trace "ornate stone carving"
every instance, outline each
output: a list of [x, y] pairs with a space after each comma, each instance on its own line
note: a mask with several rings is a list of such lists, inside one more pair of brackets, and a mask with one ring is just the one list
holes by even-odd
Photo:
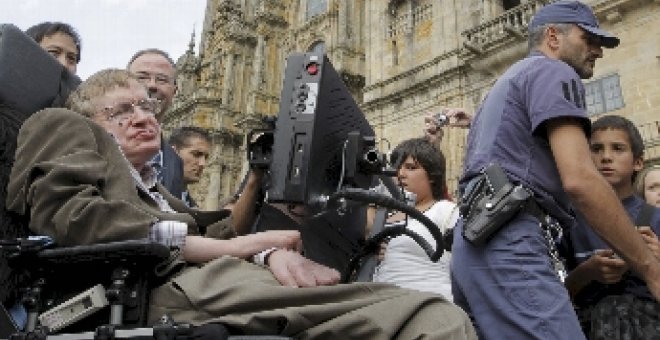
[[365, 77], [362, 75], [358, 75], [350, 73], [346, 71], [341, 71], [340, 74], [342, 80], [349, 89], [362, 90], [360, 89], [364, 88], [365, 82]]

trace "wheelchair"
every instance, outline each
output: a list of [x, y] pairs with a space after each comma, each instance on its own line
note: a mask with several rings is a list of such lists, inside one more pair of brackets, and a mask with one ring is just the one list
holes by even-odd
[[21, 331], [12, 320], [4, 306], [0, 306], [0, 339], [21, 340], [92, 340], [131, 339], [182, 340], [186, 339], [275, 340], [291, 339], [287, 337], [273, 336], [230, 335], [224, 325], [212, 323], [194, 327], [190, 324], [178, 323], [164, 315], [160, 322], [152, 327], [146, 327], [147, 307], [150, 288], [159, 283], [159, 278], [150, 270], [170, 257], [169, 247], [147, 240], [134, 240], [101, 244], [67, 247], [56, 247], [42, 239], [21, 238], [13, 240], [5, 240], [0, 243], [0, 251], [14, 273], [24, 285], [20, 288], [22, 295], [20, 301], [27, 312], [27, 323]]
[[[182, 339], [283, 340], [289, 337], [265, 336], [231, 335], [224, 325], [212, 323], [198, 326], [178, 323], [165, 315], [157, 325], [146, 326], [147, 306], [150, 289], [161, 282], [152, 269], [171, 255], [167, 246], [145, 240], [137, 240], [60, 248], [45, 239], [28, 237], [26, 216], [13, 216], [5, 210], [6, 188], [16, 146], [16, 137], [21, 124], [34, 112], [47, 107], [62, 106], [68, 95], [80, 82], [79, 78], [70, 73], [35, 42], [14, 25], [0, 23], [0, 285], [0, 339], [22, 340], [145, 339]], [[17, 311], [24, 312], [25, 324], [20, 326], [13, 320]]]

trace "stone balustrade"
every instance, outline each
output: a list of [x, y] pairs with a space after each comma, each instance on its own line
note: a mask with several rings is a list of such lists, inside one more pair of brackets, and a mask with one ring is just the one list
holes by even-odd
[[542, 7], [547, 4], [553, 2], [553, 0], [531, 0], [515, 7], [494, 18], [461, 33], [464, 38], [464, 47], [474, 54], [482, 54], [487, 52], [488, 47], [493, 46], [505, 39], [512, 37], [523, 39], [527, 34], [527, 29], [529, 22], [534, 14]]

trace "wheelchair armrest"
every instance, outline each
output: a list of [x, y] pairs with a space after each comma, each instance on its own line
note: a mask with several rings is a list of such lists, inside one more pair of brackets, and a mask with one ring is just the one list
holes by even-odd
[[62, 264], [71, 265], [95, 263], [101, 261], [105, 263], [133, 263], [147, 266], [157, 264], [169, 258], [170, 254], [170, 249], [165, 245], [149, 240], [128, 240], [123, 241], [98, 244], [66, 247], [57, 247], [50, 249], [43, 249], [37, 253], [37, 259], [41, 262], [47, 264]]
[[43, 239], [17, 239], [0, 241], [0, 252], [8, 261], [9, 266], [15, 269], [33, 269], [53, 267], [64, 268], [69, 268], [77, 266], [81, 268], [89, 268], [100, 264], [104, 267], [122, 265], [145, 268], [152, 267], [170, 258], [170, 249], [165, 245], [148, 240], [131, 240], [80, 246], [57, 246]]

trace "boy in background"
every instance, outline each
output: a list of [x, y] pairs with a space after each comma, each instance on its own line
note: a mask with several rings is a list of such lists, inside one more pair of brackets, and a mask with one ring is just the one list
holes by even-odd
[[[618, 338], [626, 332], [631, 332], [634, 339], [660, 335], [659, 305], [654, 299], [643, 280], [629, 270], [629, 266], [588, 226], [583, 216], [577, 215], [578, 224], [565, 239], [565, 245], [569, 250], [568, 266], [570, 271], [565, 283], [578, 310], [581, 322], [588, 338]], [[660, 231], [660, 209], [650, 206], [640, 197], [635, 194], [633, 184], [636, 175], [643, 167], [643, 142], [639, 132], [631, 121], [620, 116], [613, 115], [601, 117], [593, 123], [590, 144], [592, 158], [598, 170], [612, 186], [631, 219], [639, 226], [638, 231], [656, 256], [660, 257], [657, 235]], [[628, 311], [612, 307], [624, 305], [620, 299], [625, 299], [636, 306], [635, 310]], [[644, 309], [651, 313], [644, 316]], [[619, 321], [611, 319], [615, 316]]]

